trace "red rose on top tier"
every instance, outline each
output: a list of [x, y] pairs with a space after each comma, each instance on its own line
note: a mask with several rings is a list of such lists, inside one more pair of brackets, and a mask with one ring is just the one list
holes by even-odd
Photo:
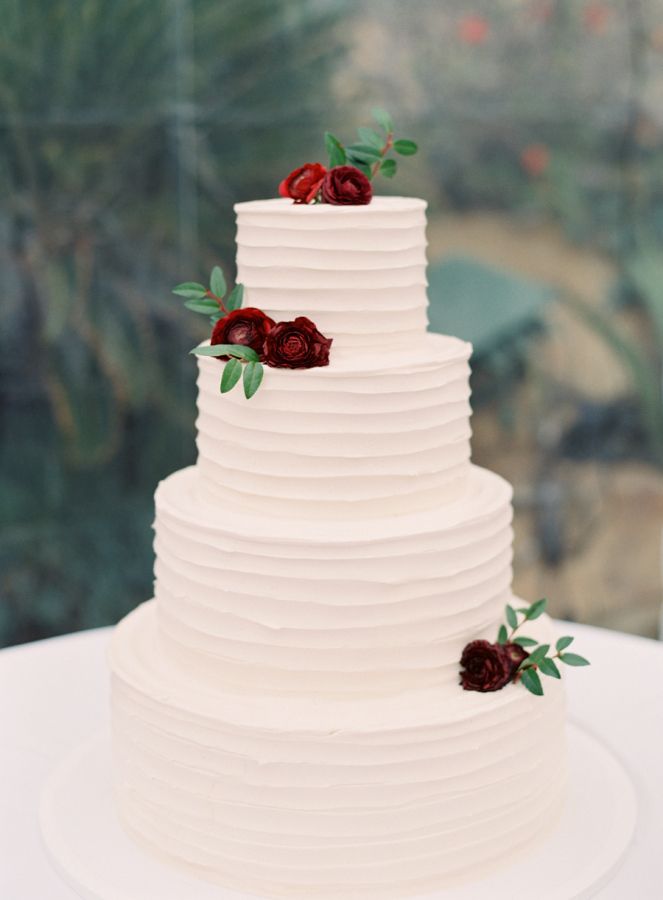
[[372, 196], [372, 189], [371, 182], [358, 168], [348, 165], [334, 167], [327, 172], [322, 183], [322, 198], [323, 202], [336, 205], [365, 205], [371, 202]]
[[491, 644], [488, 640], [480, 640], [471, 641], [464, 649], [461, 658], [461, 664], [462, 670], [460, 674], [461, 685], [466, 690], [485, 692], [497, 691], [504, 687], [512, 678], [514, 670], [514, 660], [501, 644]]
[[321, 163], [306, 163], [289, 174], [279, 185], [279, 192], [280, 196], [293, 199], [297, 203], [310, 203], [316, 196], [320, 189], [327, 170]]
[[[221, 319], [215, 324], [210, 341], [212, 345], [221, 344], [235, 344], [250, 347], [261, 355], [266, 336], [274, 325], [274, 321], [258, 308], [247, 307], [234, 310]], [[227, 360], [228, 356], [218, 357], [223, 360]]]
[[306, 317], [298, 317], [293, 321], [279, 322], [266, 335], [262, 357], [268, 366], [280, 368], [309, 368], [329, 365], [329, 349], [333, 341], [320, 333], [314, 323]]

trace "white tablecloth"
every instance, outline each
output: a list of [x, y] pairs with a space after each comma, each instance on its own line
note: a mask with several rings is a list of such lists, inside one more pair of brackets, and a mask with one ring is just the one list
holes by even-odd
[[[58, 759], [100, 727], [108, 717], [108, 681], [105, 653], [109, 630], [101, 629], [0, 651], [0, 899], [5, 900], [75, 900], [75, 895], [53, 872], [42, 849], [37, 824], [37, 809], [42, 784]], [[570, 702], [570, 717], [603, 741], [618, 757], [631, 776], [637, 792], [639, 810], [635, 840], [610, 885], [599, 893], [600, 900], [660, 900], [663, 896], [663, 644], [600, 629], [565, 624], [559, 628], [577, 638], [577, 651], [593, 660], [590, 668], [563, 670]], [[523, 884], [524, 894], [532, 890]]]

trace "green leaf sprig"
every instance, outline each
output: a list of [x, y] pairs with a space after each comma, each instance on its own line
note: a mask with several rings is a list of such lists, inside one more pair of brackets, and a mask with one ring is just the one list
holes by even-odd
[[502, 645], [510, 643], [517, 644], [528, 651], [528, 655], [519, 665], [514, 680], [519, 680], [532, 693], [541, 697], [544, 693], [539, 673], [558, 679], [562, 677], [557, 662], [572, 666], [587, 666], [591, 663], [579, 654], [565, 652], [575, 638], [569, 636], [563, 636], [556, 641], [554, 652], [550, 654], [551, 644], [541, 644], [533, 638], [522, 635], [516, 636], [516, 632], [527, 622], [537, 619], [546, 610], [547, 599], [540, 599], [527, 607], [515, 609], [508, 604], [505, 608], [507, 625], [503, 624], [499, 628], [497, 642]]
[[396, 139], [393, 122], [388, 112], [379, 108], [374, 108], [371, 113], [380, 130], [369, 127], [358, 127], [359, 141], [346, 146], [331, 132], [325, 132], [325, 144], [329, 158], [329, 168], [344, 165], [352, 165], [361, 171], [371, 180], [379, 173], [388, 178], [393, 178], [397, 171], [397, 160], [388, 155], [392, 152], [404, 156], [410, 156], [417, 153], [418, 147], [414, 141], [407, 139]]
[[212, 325], [233, 311], [242, 307], [244, 288], [242, 284], [236, 284], [224, 302], [224, 298], [227, 292], [227, 285], [222, 269], [216, 265], [212, 270], [210, 277], [210, 285], [207, 289], [203, 284], [192, 282], [186, 282], [178, 285], [172, 289], [172, 293], [185, 298], [184, 306], [191, 311], [209, 316]]
[[[195, 282], [187, 282], [177, 285], [172, 292], [185, 298], [184, 306], [191, 311], [209, 316], [212, 326], [231, 312], [241, 308], [244, 294], [244, 286], [240, 283], [235, 286], [224, 301], [227, 290], [227, 284], [222, 269], [216, 265], [211, 271], [209, 288]], [[256, 393], [262, 382], [264, 374], [264, 369], [258, 355], [251, 347], [235, 344], [217, 344], [208, 346], [197, 346], [190, 352], [195, 355], [212, 357], [229, 356], [224, 366], [220, 384], [221, 393], [229, 392], [242, 380], [245, 397], [249, 399]]]
[[200, 356], [213, 357], [228, 356], [221, 379], [220, 386], [221, 393], [226, 393], [233, 389], [238, 382], [242, 378], [245, 397], [249, 399], [255, 394], [263, 380], [264, 368], [255, 350], [247, 346], [235, 344], [216, 344], [207, 346], [198, 346], [192, 349], [189, 353]]

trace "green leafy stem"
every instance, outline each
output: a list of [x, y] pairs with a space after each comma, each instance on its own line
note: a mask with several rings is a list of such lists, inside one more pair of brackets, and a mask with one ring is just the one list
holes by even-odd
[[[220, 266], [215, 266], [211, 272], [209, 289], [197, 282], [187, 282], [177, 285], [172, 292], [177, 295], [185, 298], [184, 306], [191, 311], [209, 316], [212, 326], [231, 312], [241, 308], [244, 296], [244, 288], [241, 283], [236, 285], [224, 300], [227, 290], [226, 280]], [[197, 346], [190, 353], [200, 356], [217, 357], [229, 357], [224, 366], [220, 384], [221, 393], [229, 392], [242, 380], [245, 397], [249, 399], [256, 393], [262, 382], [264, 374], [264, 368], [257, 353], [251, 347], [235, 344], [216, 344], [208, 346]]]
[[224, 302], [224, 298], [227, 292], [227, 285], [222, 269], [216, 265], [211, 272], [209, 289], [200, 283], [192, 282], [187, 282], [177, 285], [171, 292], [186, 299], [184, 305], [187, 309], [200, 314], [209, 315], [212, 325], [229, 313], [242, 307], [244, 288], [242, 284], [237, 284], [232, 290]]
[[578, 654], [566, 652], [566, 648], [570, 646], [574, 639], [570, 636], [562, 636], [556, 641], [554, 653], [550, 654], [551, 644], [541, 644], [533, 638], [522, 635], [515, 636], [517, 631], [528, 621], [533, 621], [543, 614], [547, 605], [547, 599], [540, 599], [527, 607], [515, 609], [508, 604], [505, 608], [507, 625], [503, 624], [499, 628], [497, 642], [502, 645], [510, 643], [517, 644], [528, 651], [529, 655], [519, 664], [514, 681], [520, 680], [531, 693], [540, 696], [544, 693], [539, 673], [555, 678], [560, 679], [561, 675], [557, 662], [572, 666], [585, 666], [590, 665], [589, 661]]
[[394, 125], [390, 115], [384, 109], [374, 108], [371, 113], [381, 131], [366, 127], [358, 128], [359, 141], [346, 146], [331, 132], [325, 132], [325, 144], [329, 158], [329, 168], [349, 164], [362, 171], [371, 180], [379, 173], [389, 178], [393, 177], [397, 170], [397, 161], [388, 155], [392, 151], [403, 156], [410, 156], [417, 153], [418, 147], [414, 141], [407, 139], [395, 139]]
[[251, 347], [235, 344], [216, 344], [208, 346], [197, 346], [190, 351], [193, 355], [212, 357], [230, 356], [225, 365], [220, 384], [220, 393], [226, 393], [234, 387], [242, 377], [245, 397], [249, 399], [254, 395], [260, 386], [264, 373], [264, 368], [259, 359], [259, 355]]

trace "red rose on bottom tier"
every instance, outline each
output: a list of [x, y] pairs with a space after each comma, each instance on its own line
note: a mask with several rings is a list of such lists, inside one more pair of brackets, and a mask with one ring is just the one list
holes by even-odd
[[512, 663], [512, 674], [514, 675], [523, 661], [528, 658], [529, 654], [523, 647], [516, 643], [507, 643], [501, 646], [503, 646]]
[[329, 350], [333, 340], [321, 334], [314, 323], [306, 317], [297, 317], [294, 321], [278, 322], [269, 332], [265, 339], [263, 354], [265, 363], [272, 367], [293, 369], [326, 366], [329, 362]]
[[490, 692], [499, 690], [512, 680], [514, 669], [513, 660], [503, 645], [490, 643], [486, 640], [476, 640], [471, 642], [464, 648], [461, 658], [461, 664], [460, 683], [464, 689], [482, 692]]
[[[251, 307], [237, 309], [229, 313], [215, 324], [210, 341], [211, 345], [220, 344], [235, 344], [250, 347], [262, 356], [265, 338], [276, 323], [261, 310]], [[226, 360], [230, 357], [217, 357], [222, 360]]]

